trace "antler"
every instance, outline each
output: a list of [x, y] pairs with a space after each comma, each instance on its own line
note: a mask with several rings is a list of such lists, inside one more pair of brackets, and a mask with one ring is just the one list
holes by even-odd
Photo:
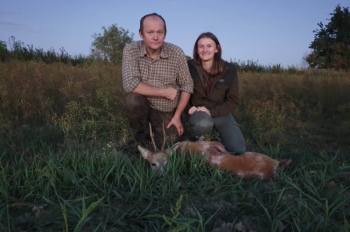
[[154, 133], [153, 133], [151, 124], [149, 121], [149, 128], [151, 140], [154, 147], [155, 153], [157, 151], [157, 147], [154, 140]]
[[163, 145], [162, 143], [161, 151], [165, 150], [164, 149], [165, 144], [166, 140], [166, 133], [165, 129], [164, 122], [162, 122], [163, 134]]
[[[153, 134], [151, 123], [149, 123], [149, 128], [151, 140], [155, 151], [157, 151], [157, 147], [154, 139], [154, 132]], [[165, 144], [166, 140], [166, 133], [165, 129], [164, 122], [162, 122], [163, 134], [163, 145], [162, 143], [161, 151], [165, 150], [164, 149]]]

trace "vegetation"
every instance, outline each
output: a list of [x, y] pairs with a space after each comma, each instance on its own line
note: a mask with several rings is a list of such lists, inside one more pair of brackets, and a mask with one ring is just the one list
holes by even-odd
[[329, 14], [332, 16], [329, 20], [328, 24], [324, 26], [322, 22], [318, 23], [319, 29], [314, 30], [315, 36], [315, 40], [308, 46], [314, 51], [306, 57], [306, 62], [313, 68], [326, 69], [330, 69], [341, 70], [339, 69], [350, 70], [350, 14], [348, 6], [341, 8], [339, 4], [335, 9], [333, 13]]
[[6, 48], [6, 43], [4, 41], [0, 41], [0, 62], [6, 61], [5, 60], [8, 55], [7, 46]]
[[[60, 53], [34, 48], [10, 37], [8, 50], [5, 41], [0, 41], [0, 231], [271, 231], [350, 231], [350, 223], [350, 73], [345, 71], [348, 67], [348, 49], [343, 46], [347, 34], [343, 31], [349, 8], [341, 9], [338, 5], [329, 24], [325, 27], [321, 24], [314, 41], [311, 45], [315, 50], [308, 58], [314, 70], [301, 70], [294, 67], [283, 68], [279, 65], [263, 66], [254, 61], [232, 61], [239, 71], [241, 103], [235, 115], [246, 139], [248, 150], [264, 153], [276, 159], [293, 158], [293, 163], [288, 169], [279, 171], [277, 180], [267, 183], [253, 179], [239, 179], [222, 170], [212, 168], [199, 158], [179, 153], [171, 157], [164, 175], [158, 176], [152, 172], [137, 150], [122, 110], [123, 96], [120, 65], [123, 46], [133, 40], [128, 31], [114, 25], [104, 30], [103, 34], [95, 34], [91, 57], [71, 56], [62, 48]], [[213, 133], [206, 139], [215, 139], [217, 134]], [[183, 139], [192, 139], [191, 134], [186, 134]], [[321, 46], [330, 43], [334, 44], [326, 48]]]
[[[103, 62], [107, 64], [110, 63], [120, 65], [122, 58], [122, 53], [124, 46], [132, 41], [133, 34], [129, 35], [128, 31], [113, 25], [107, 29], [103, 28], [105, 34], [94, 34], [95, 39], [92, 44], [91, 55], [87, 56], [80, 55], [73, 57], [66, 52], [64, 48], [60, 48], [61, 53], [58, 53], [53, 49], [46, 51], [32, 47], [34, 45], [26, 45], [12, 36], [9, 39], [8, 46], [9, 50], [5, 41], [0, 41], [0, 62], [10, 61], [10, 60], [33, 61], [41, 61], [47, 64], [56, 63], [58, 62], [75, 66], [84, 65], [89, 65], [93, 63], [99, 63]], [[279, 64], [266, 66], [258, 64], [258, 61], [249, 60], [245, 61], [236, 61], [230, 60], [229, 62], [235, 64], [239, 72], [278, 73], [297, 73], [303, 71], [299, 68], [292, 66], [284, 68]], [[113, 43], [114, 40], [118, 41], [122, 44], [116, 43], [118, 42]], [[188, 55], [186, 59], [192, 59]]]
[[18, 40], [13, 36], [11, 36], [7, 45], [5, 41], [0, 41], [0, 62], [10, 61], [10, 60], [33, 61], [41, 61], [47, 64], [50, 64], [55, 62], [59, 62], [67, 64], [77, 65], [88, 64], [92, 63], [93, 61], [92, 57], [86, 57], [82, 55], [77, 55], [73, 57], [66, 52], [64, 48], [61, 48], [59, 53], [52, 49], [45, 51], [42, 49], [34, 48], [33, 45], [25, 45], [22, 41]]
[[235, 116], [240, 123], [247, 142], [248, 150], [262, 152], [274, 158], [293, 158], [291, 168], [279, 172], [279, 177], [275, 182], [267, 183], [257, 180], [245, 180], [232, 177], [229, 173], [215, 169], [205, 164], [204, 160], [178, 153], [172, 157], [164, 175], [158, 176], [151, 172], [148, 164], [130, 143], [131, 137], [122, 109], [121, 66], [95, 63], [75, 66], [69, 64], [11, 60], [0, 64], [0, 231], [192, 231], [350, 231], [350, 188], [349, 183], [350, 173], [349, 146], [350, 130], [350, 82], [349, 73], [329, 71], [269, 72], [256, 73], [243, 71], [239, 73], [241, 98], [241, 104]]
[[122, 56], [123, 50], [126, 44], [133, 42], [133, 33], [129, 34], [129, 31], [121, 27], [119, 29], [116, 23], [107, 28], [103, 27], [103, 34], [93, 34], [94, 41], [92, 42], [92, 46], [91, 53], [94, 59], [103, 60], [110, 62], [114, 64], [122, 64]]

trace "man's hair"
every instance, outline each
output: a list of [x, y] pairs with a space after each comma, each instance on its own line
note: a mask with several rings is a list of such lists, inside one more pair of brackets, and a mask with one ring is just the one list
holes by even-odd
[[224, 62], [221, 57], [222, 53], [222, 50], [219, 41], [215, 35], [213, 33], [209, 32], [205, 32], [205, 33], [200, 34], [196, 41], [194, 45], [193, 54], [193, 58], [195, 63], [201, 65], [201, 60], [198, 54], [198, 41], [203, 38], [209, 38], [213, 40], [215, 42], [218, 52], [214, 54], [214, 59], [212, 69], [210, 74], [215, 76], [221, 74], [223, 71], [225, 63]]
[[165, 33], [167, 32], [166, 25], [166, 23], [163, 17], [160, 15], [156, 13], [150, 13], [152, 14], [148, 14], [142, 17], [140, 21], [140, 25], [139, 32], [141, 32], [142, 34], [143, 28], [143, 23], [146, 18], [151, 16], [155, 16], [160, 18], [163, 22], [164, 23], [164, 27]]

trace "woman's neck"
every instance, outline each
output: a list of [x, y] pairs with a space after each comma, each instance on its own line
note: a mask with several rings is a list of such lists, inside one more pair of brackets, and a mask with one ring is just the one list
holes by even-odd
[[205, 71], [209, 73], [211, 73], [212, 70], [213, 62], [212, 60], [207, 60], [209, 61], [202, 61], [202, 66]]

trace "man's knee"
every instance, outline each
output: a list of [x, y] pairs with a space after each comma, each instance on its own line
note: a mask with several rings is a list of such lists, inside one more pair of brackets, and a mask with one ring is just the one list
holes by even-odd
[[124, 99], [124, 103], [125, 107], [129, 108], [133, 108], [143, 106], [148, 106], [149, 104], [149, 102], [146, 97], [140, 94], [134, 93], [127, 93]]
[[124, 99], [124, 113], [131, 127], [132, 128], [137, 131], [142, 130], [147, 130], [148, 127], [147, 122], [148, 115], [150, 106], [148, 101], [147, 98], [142, 95], [133, 93], [127, 93]]
[[192, 126], [192, 129], [194, 133], [198, 136], [200, 136], [211, 132], [213, 128], [214, 124], [214, 122], [210, 115], [204, 112], [198, 111], [191, 115], [189, 121]]

